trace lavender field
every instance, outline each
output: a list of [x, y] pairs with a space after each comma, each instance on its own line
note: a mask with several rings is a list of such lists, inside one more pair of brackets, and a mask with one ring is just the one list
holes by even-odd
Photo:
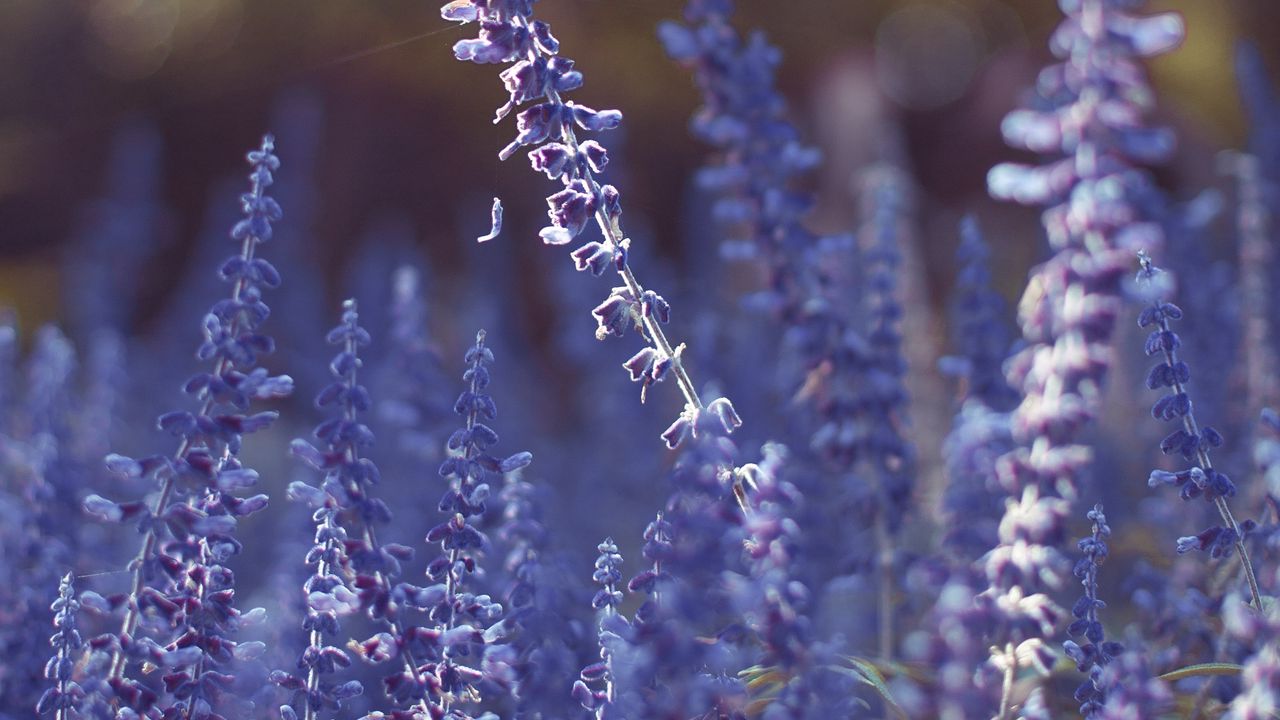
[[1280, 719], [1280, 219], [1280, 16], [1270, 0], [1187, 3], [1134, 0], [609, 0], [455, 0], [449, 4], [211, 0], [51, 0], [0, 6], [0, 313], [0, 717], [112, 720], [740, 720]]

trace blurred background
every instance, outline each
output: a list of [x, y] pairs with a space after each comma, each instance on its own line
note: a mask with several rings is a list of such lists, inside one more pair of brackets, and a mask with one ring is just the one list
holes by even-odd
[[[189, 265], [210, 213], [234, 204], [232, 193], [213, 194], [219, 183], [242, 172], [241, 155], [265, 130], [277, 133], [285, 184], [306, 183], [312, 205], [304, 228], [306, 251], [324, 270], [334, 302], [344, 270], [365, 250], [364, 233], [390, 216], [440, 270], [463, 265], [467, 239], [483, 232], [488, 197], [499, 194], [507, 204], [509, 229], [501, 247], [522, 261], [541, 250], [530, 239], [544, 212], [539, 183], [519, 159], [500, 165], [495, 156], [513, 128], [487, 122], [504, 95], [494, 72], [454, 62], [448, 48], [468, 32], [440, 21], [436, 3], [403, 0], [257, 3], [240, 0], [8, 0], [0, 8], [0, 303], [18, 308], [25, 325], [65, 317], [63, 264], [85, 232], [96, 201], [129, 191], [156, 213], [131, 241], [142, 262], [130, 282], [142, 304], [130, 327], [147, 329]], [[985, 198], [984, 177], [989, 166], [1012, 155], [999, 140], [999, 122], [1047, 59], [1046, 39], [1061, 15], [1049, 0], [796, 0], [785, 3], [740, 1], [739, 28], [764, 28], [785, 54], [779, 80], [808, 139], [826, 153], [814, 223], [826, 231], [850, 226], [848, 179], [855, 168], [874, 158], [887, 130], [898, 134], [920, 191], [921, 228], [932, 287], [946, 292], [955, 214], [974, 209], [992, 227], [1017, 227], [1021, 232], [995, 232], [1003, 287], [1014, 295], [1036, 250], [1027, 237], [1035, 213], [996, 205]], [[675, 0], [542, 0], [538, 7], [587, 76], [579, 101], [625, 111], [625, 146], [645, 161], [625, 163], [625, 208], [650, 225], [657, 251], [680, 262], [691, 208], [686, 179], [708, 153], [684, 131], [698, 98], [687, 72], [665, 58], [653, 34], [655, 22], [679, 16], [683, 4]], [[1214, 183], [1213, 151], [1244, 144], [1245, 129], [1231, 63], [1236, 39], [1257, 40], [1270, 66], [1276, 67], [1280, 6], [1270, 0], [1225, 0], [1221, 2], [1154, 2], [1150, 9], [1175, 9], [1187, 16], [1187, 45], [1151, 65], [1161, 121], [1175, 126], [1184, 149], [1160, 179], [1177, 194]], [[122, 189], [116, 174], [144, 172], [132, 190]]]

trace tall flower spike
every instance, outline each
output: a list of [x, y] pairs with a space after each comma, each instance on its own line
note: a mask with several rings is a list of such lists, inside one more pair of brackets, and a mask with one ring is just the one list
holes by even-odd
[[[629, 241], [620, 224], [621, 206], [617, 189], [596, 179], [609, 160], [605, 147], [595, 140], [578, 141], [575, 128], [593, 133], [618, 127], [623, 116], [616, 110], [597, 110], [562, 99], [560, 95], [582, 86], [583, 77], [572, 61], [559, 55], [559, 44], [546, 22], [533, 19], [533, 3], [526, 0], [455, 0], [441, 7], [442, 18], [464, 24], [478, 21], [480, 37], [458, 41], [453, 48], [456, 59], [478, 63], [512, 63], [500, 74], [511, 100], [496, 111], [495, 123], [526, 103], [536, 103], [517, 113], [518, 136], [498, 154], [504, 161], [525, 145], [535, 148], [528, 153], [534, 170], [562, 183], [563, 189], [547, 197], [552, 224], [539, 232], [546, 245], [571, 244], [593, 220], [602, 232], [601, 241], [588, 241], [571, 252], [577, 268], [601, 276], [611, 267], [624, 282], [591, 312], [598, 322], [597, 337], [621, 336], [634, 327], [644, 339], [648, 347], [625, 364], [633, 379], [645, 387], [672, 374], [687, 404], [682, 419], [704, 412], [704, 405], [682, 361], [679, 344], [670, 342], [662, 326], [670, 320], [670, 306], [660, 295], [641, 286], [628, 261]], [[662, 438], [673, 448], [687, 433], [667, 431]], [[706, 406], [727, 405], [736, 427], [740, 422], [727, 399], [721, 398]]]
[[[426, 542], [439, 543], [442, 553], [427, 566], [427, 579], [437, 584], [427, 590], [432, 599], [423, 606], [435, 626], [429, 630], [441, 638], [423, 669], [431, 673], [436, 694], [432, 706], [433, 717], [470, 718], [458, 705], [480, 700], [480, 683], [489, 674], [491, 680], [502, 680], [511, 661], [510, 649], [501, 645], [503, 607], [486, 595], [469, 592], [467, 585], [490, 541], [476, 526], [477, 519], [484, 514], [490, 491], [489, 479], [521, 469], [532, 461], [532, 453], [520, 452], [498, 459], [490, 450], [499, 440], [497, 433], [485, 423], [496, 418], [496, 404], [486, 390], [490, 382], [489, 366], [495, 358], [485, 343], [486, 333], [479, 330], [474, 345], [466, 351], [463, 379], [468, 385], [455, 402], [454, 411], [464, 419], [464, 426], [452, 434], [447, 444], [450, 454], [440, 466], [440, 474], [449, 484], [437, 507], [447, 518], [428, 532]], [[474, 654], [483, 654], [482, 670], [465, 665], [462, 659]]]
[[1210, 426], [1203, 426], [1197, 421], [1186, 385], [1190, 378], [1190, 370], [1177, 354], [1182, 341], [1172, 329], [1171, 322], [1182, 318], [1182, 309], [1164, 299], [1160, 279], [1161, 272], [1145, 254], [1141, 254], [1138, 281], [1150, 294], [1150, 303], [1139, 315], [1138, 326], [1152, 328], [1145, 345], [1147, 356], [1158, 355], [1161, 360], [1148, 374], [1147, 387], [1167, 393], [1153, 404], [1151, 413], [1157, 419], [1176, 423], [1180, 426], [1161, 441], [1160, 448], [1164, 454], [1181, 456], [1192, 467], [1176, 472], [1153, 470], [1147, 483], [1152, 487], [1167, 485], [1179, 487], [1181, 498], [1188, 501], [1202, 496], [1215, 506], [1223, 525], [1210, 527], [1197, 535], [1178, 538], [1177, 549], [1180, 554], [1199, 549], [1216, 558], [1238, 553], [1255, 608], [1262, 609], [1260, 592], [1243, 536], [1255, 527], [1255, 522], [1237, 523], [1226, 501], [1237, 492], [1228, 476], [1213, 469], [1209, 451], [1224, 444], [1222, 435]]
[[[618, 706], [621, 716], [698, 717], [736, 707], [746, 698], [744, 684], [726, 673], [742, 668], [735, 639], [741, 636], [740, 625], [726, 619], [735, 617], [731, 594], [723, 579], [725, 571], [738, 565], [741, 555], [735, 542], [726, 547], [725, 538], [741, 537], [740, 524], [754, 513], [738, 514], [728, 506], [729, 495], [741, 488], [750, 488], [753, 476], [750, 466], [734, 469], [737, 450], [721, 420], [708, 412], [692, 418], [691, 439], [682, 449], [671, 474], [673, 490], [662, 515], [646, 528], [644, 552], [653, 567], [635, 576], [627, 587], [648, 597], [636, 614], [634, 625], [615, 624], [611, 631], [627, 640], [610, 646], [615, 656], [614, 681], [617, 686]], [[707, 645], [698, 638], [723, 634], [730, 640]]]
[[55, 653], [45, 667], [45, 678], [53, 682], [53, 686], [47, 689], [36, 706], [36, 712], [42, 715], [52, 713], [59, 720], [68, 720], [79, 717], [80, 706], [85, 692], [73, 679], [75, 659], [84, 645], [77, 628], [77, 615], [80, 605], [74, 594], [73, 574], [67, 573], [60, 582], [59, 597], [49, 606], [54, 614], [55, 633], [48, 639]]
[[900, 247], [910, 201], [903, 173], [890, 166], [878, 166], [866, 173], [862, 195], [864, 225], [862, 232], [867, 285], [863, 310], [866, 315], [865, 345], [853, 356], [847, 377], [838, 385], [844, 416], [838, 426], [828, 423], [823, 430], [839, 426], [839, 438], [828, 438], [846, 451], [871, 481], [875, 495], [873, 524], [880, 595], [878, 625], [880, 658], [890, 659], [895, 650], [894, 590], [898, 581], [899, 535], [911, 504], [915, 467], [914, 448], [906, 438], [908, 397], [904, 381], [907, 365], [903, 352], [900, 322], [903, 312], [898, 293], [898, 277], [902, 260]]
[[[327, 333], [327, 342], [340, 348], [328, 366], [334, 380], [315, 397], [318, 408], [334, 406], [335, 415], [316, 426], [313, 435], [325, 443], [322, 450], [299, 438], [290, 447], [297, 458], [326, 475], [318, 487], [299, 481], [289, 485], [289, 496], [315, 509], [318, 550], [334, 540], [333, 552], [316, 557], [314, 549], [308, 560], [326, 560], [326, 573], [307, 582], [309, 607], [305, 628], [311, 632], [311, 643], [298, 664], [307, 670], [305, 678], [274, 672], [272, 680], [287, 689], [304, 694], [309, 719], [319, 708], [332, 707], [359, 691], [354, 684], [330, 685], [321, 677], [343, 662], [344, 655], [336, 647], [317, 645], [316, 632], [337, 634], [337, 615], [351, 611], [353, 603], [385, 630], [367, 641], [352, 644], [365, 660], [376, 663], [398, 661], [403, 669], [383, 680], [387, 693], [400, 707], [428, 712], [428, 683], [416, 659], [426, 652], [402, 616], [402, 605], [415, 606], [421, 589], [404, 583], [396, 584], [402, 562], [412, 557], [411, 547], [378, 541], [377, 528], [391, 521], [391, 510], [372, 491], [381, 479], [377, 466], [362, 454], [375, 440], [372, 432], [360, 416], [371, 409], [370, 394], [357, 378], [363, 363], [359, 351], [372, 341], [367, 331], [360, 325], [358, 307], [354, 300], [345, 301], [341, 322]], [[351, 583], [354, 599], [333, 575], [340, 569]]]
[[579, 634], [566, 605], [570, 586], [561, 575], [562, 568], [550, 548], [550, 533], [544, 521], [539, 487], [526, 479], [521, 472], [508, 473], [499, 496], [503, 506], [503, 522], [497, 534], [506, 556], [504, 568], [508, 581], [504, 595], [505, 613], [503, 625], [513, 630], [508, 645], [514, 657], [510, 664], [515, 682], [513, 693], [516, 698], [514, 718], [564, 717], [576, 711], [576, 706], [560, 684], [572, 672], [577, 658], [570, 647]]
[[799, 132], [789, 120], [786, 99], [777, 91], [774, 76], [782, 55], [759, 30], [742, 39], [729, 21], [733, 3], [722, 0], [690, 0], [685, 6], [686, 25], [667, 20], [658, 25], [658, 35], [669, 57], [692, 70], [704, 103], [691, 120], [692, 134], [718, 150], [718, 157], [696, 174], [697, 185], [717, 196], [711, 212], [727, 238], [721, 247], [724, 258], [757, 261], [765, 274], [765, 291], [753, 299], [786, 322], [794, 322], [806, 297], [803, 256], [819, 240], [802, 224], [812, 199], [795, 187], [796, 180], [819, 165], [820, 152], [801, 143]]
[[[342, 321], [328, 333], [328, 342], [341, 348], [328, 367], [334, 379], [316, 398], [317, 407], [335, 406], [339, 416], [318, 426], [315, 434], [328, 442], [327, 452], [319, 451], [302, 439], [293, 443], [294, 455], [327, 474], [318, 488], [297, 480], [289, 486], [289, 498], [303, 501], [313, 509], [314, 543], [304, 562], [314, 570], [303, 586], [307, 607], [303, 628], [308, 634], [308, 644], [296, 664], [302, 673], [296, 676], [279, 672], [272, 674], [272, 681], [295, 694], [295, 703], [281, 707], [281, 715], [289, 718], [300, 704], [305, 720], [316, 720], [323, 710], [338, 710], [345, 701], [364, 692], [358, 680], [336, 684], [327, 678], [352, 662], [343, 648], [326, 644], [325, 635], [341, 641], [340, 617], [359, 611], [363, 604], [372, 608], [390, 593], [386, 579], [396, 562], [395, 556], [385, 557], [374, 542], [350, 541], [348, 529], [339, 522], [339, 513], [347, 511], [359, 519], [351, 524], [358, 534], [375, 518], [390, 515], [381, 501], [371, 497], [367, 487], [376, 481], [376, 468], [358, 453], [372, 443], [372, 433], [359, 420], [359, 413], [369, 410], [370, 402], [367, 390], [356, 379], [361, 363], [358, 350], [371, 340], [359, 323], [358, 306], [353, 299], [343, 303]], [[349, 587], [347, 577], [372, 566], [383, 571], [372, 578], [381, 591], [366, 589], [361, 597]], [[347, 552], [352, 546], [362, 559], [358, 571]]]
[[1072, 614], [1076, 619], [1068, 628], [1068, 634], [1085, 640], [1083, 645], [1071, 640], [1064, 641], [1064, 649], [1080, 671], [1088, 674], [1088, 679], [1075, 691], [1075, 699], [1082, 704], [1078, 710], [1083, 717], [1092, 720], [1100, 715], [1107, 696], [1107, 688], [1103, 678], [1104, 669], [1125, 649], [1120, 643], [1106, 640], [1103, 627], [1098, 618], [1098, 610], [1106, 607], [1106, 603], [1098, 598], [1097, 571], [1108, 555], [1107, 539], [1111, 533], [1101, 505], [1096, 505], [1087, 515], [1092, 524], [1091, 535], [1079, 541], [1078, 546], [1083, 555], [1076, 563], [1074, 573], [1080, 579], [1085, 592], [1072, 609]]
[[599, 612], [599, 660], [583, 668], [572, 689], [573, 697], [598, 720], [608, 717], [609, 708], [616, 700], [612, 666], [613, 660], [610, 645], [611, 625], [617, 625], [618, 607], [624, 598], [618, 586], [622, 579], [621, 568], [623, 559], [611, 537], [606, 539], [597, 546], [598, 554], [592, 579], [600, 588], [593, 597], [592, 606]]
[[[183, 389], [199, 403], [198, 412], [169, 412], [158, 419], [159, 427], [180, 439], [173, 457], [155, 456], [138, 459], [109, 454], [105, 462], [111, 472], [134, 478], [153, 477], [160, 485], [154, 503], [117, 503], [92, 494], [83, 503], [87, 513], [111, 522], [136, 521], [143, 534], [142, 546], [132, 565], [133, 578], [120, 631], [103, 646], [112, 655], [109, 678], [122, 704], [141, 711], [153, 701], [150, 691], [125, 677], [126, 661], [134, 658], [166, 669], [164, 707], [199, 714], [223, 709], [234, 714], [248, 712], [252, 706], [236, 697], [241, 692], [228, 674], [231, 664], [258, 655], [260, 643], [237, 644], [232, 638], [239, 628], [262, 619], [262, 612], [241, 613], [234, 605], [234, 576], [224, 564], [242, 549], [233, 536], [238, 520], [266, 507], [266, 495], [236, 496], [257, 483], [258, 473], [242, 465], [238, 457], [244, 435], [266, 429], [278, 415], [274, 411], [246, 414], [252, 400], [285, 397], [293, 390], [289, 376], [272, 376], [256, 365], [259, 356], [272, 352], [275, 343], [259, 330], [269, 313], [261, 291], [280, 285], [280, 275], [268, 261], [255, 255], [259, 245], [272, 237], [272, 223], [281, 217], [280, 207], [266, 192], [279, 165], [270, 135], [249, 155], [251, 189], [239, 199], [245, 217], [230, 230], [241, 251], [222, 264], [218, 275], [233, 287], [229, 298], [216, 302], [203, 320], [204, 339], [195, 356], [212, 363], [212, 370], [193, 375]], [[155, 619], [162, 641], [136, 635], [143, 615]]]
[[1001, 125], [1006, 142], [1017, 149], [1066, 156], [1039, 167], [999, 164], [987, 176], [992, 197], [1046, 207], [1041, 217], [1054, 255], [1034, 270], [1018, 312], [1026, 346], [1006, 366], [1011, 385], [1023, 392], [1023, 400], [1012, 416], [1017, 448], [1000, 459], [999, 479], [1010, 495], [997, 546], [984, 562], [990, 585], [987, 595], [1003, 615], [993, 641], [993, 664], [1010, 682], [1003, 685], [997, 717], [1006, 720], [1015, 711], [1012, 679], [1025, 658], [1048, 659], [1042, 638], [1052, 633], [1058, 610], [1044, 593], [1062, 583], [1063, 561], [1054, 549], [1063, 537], [1067, 514], [1092, 453], [1076, 438], [1095, 412], [1110, 362], [1110, 342], [1123, 299], [1121, 284], [1134, 249], [1160, 244], [1159, 225], [1142, 221], [1134, 201], [1149, 181], [1133, 164], [1160, 161], [1172, 151], [1175, 139], [1169, 130], [1146, 128], [1140, 118], [1153, 102], [1138, 59], [1168, 51], [1180, 44], [1184, 24], [1174, 12], [1144, 17], [1130, 14], [1133, 0], [1063, 0], [1059, 4], [1066, 16], [1050, 39], [1051, 50], [1062, 61], [1040, 72], [1035, 93], [1025, 108], [1011, 112]]

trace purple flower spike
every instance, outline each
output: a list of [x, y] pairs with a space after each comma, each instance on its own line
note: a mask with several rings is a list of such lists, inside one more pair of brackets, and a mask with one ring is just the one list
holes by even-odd
[[1178, 538], [1177, 551], [1180, 555], [1195, 550], [1204, 551], [1214, 558], [1224, 558], [1238, 552], [1256, 607], [1262, 608], [1257, 582], [1245, 543], [1245, 535], [1255, 526], [1251, 520], [1238, 524], [1226, 500], [1235, 495], [1236, 489], [1229, 477], [1213, 468], [1209, 451], [1222, 445], [1225, 440], [1216, 429], [1198, 422], [1187, 388], [1192, 373], [1179, 356], [1180, 338], [1172, 328], [1172, 322], [1183, 318], [1182, 310], [1164, 298], [1165, 287], [1161, 272], [1145, 253], [1139, 255], [1140, 269], [1137, 279], [1140, 288], [1148, 294], [1149, 304], [1139, 314], [1138, 325], [1150, 331], [1145, 346], [1147, 354], [1160, 360], [1147, 375], [1147, 387], [1164, 393], [1152, 406], [1151, 413], [1157, 419], [1176, 423], [1179, 427], [1163, 439], [1159, 447], [1167, 455], [1179, 456], [1192, 466], [1180, 472], [1153, 470], [1147, 484], [1153, 488], [1165, 485], [1181, 488], [1179, 494], [1183, 501], [1201, 497], [1215, 506], [1224, 524], [1212, 527], [1197, 535]]
[[987, 189], [994, 198], [1047, 207], [1041, 217], [1054, 255], [1034, 271], [1019, 307], [1024, 346], [1006, 365], [1006, 376], [1023, 399], [1012, 415], [1015, 448], [1000, 459], [996, 474], [1009, 497], [997, 545], [985, 563], [990, 585], [986, 595], [1001, 615], [992, 640], [993, 661], [987, 672], [1005, 675], [997, 707], [1009, 708], [1008, 680], [1020, 659], [1044, 648], [1042, 638], [1052, 630], [1041, 611], [1053, 608], [1045, 593], [1060, 585], [1065, 564], [1055, 548], [1063, 536], [1069, 505], [1092, 454], [1077, 438], [1095, 413], [1110, 363], [1110, 342], [1123, 300], [1122, 281], [1134, 250], [1161, 242], [1159, 226], [1145, 221], [1138, 208], [1149, 189], [1149, 179], [1133, 165], [1164, 158], [1172, 149], [1171, 133], [1146, 128], [1141, 119], [1152, 97], [1138, 59], [1174, 47], [1182, 21], [1174, 13], [1144, 18], [1130, 13], [1140, 3], [1129, 0], [1070, 0], [1059, 3], [1066, 16], [1051, 39], [1051, 51], [1062, 61], [1042, 71], [1028, 106], [1011, 113], [1001, 127], [1009, 146], [1052, 155], [1039, 167], [1004, 163], [990, 170]]
[[[689, 407], [700, 408], [703, 404], [674, 344], [660, 325], [668, 321], [670, 308], [660, 296], [642, 287], [632, 270], [627, 250], [629, 243], [621, 226], [621, 204], [617, 189], [598, 180], [608, 162], [607, 149], [597, 140], [578, 140], [577, 131], [600, 132], [619, 127], [623, 115], [616, 109], [599, 110], [562, 99], [561, 95], [582, 86], [583, 77], [572, 61], [559, 55], [560, 45], [547, 23], [533, 18], [534, 3], [527, 0], [455, 0], [441, 7], [444, 20], [479, 26], [479, 37], [456, 42], [454, 52], [456, 59], [478, 63], [510, 63], [500, 74], [510, 100], [497, 110], [495, 123], [516, 111], [517, 136], [498, 153], [503, 161], [525, 146], [533, 169], [562, 184], [562, 189], [546, 197], [552, 224], [540, 230], [539, 236], [546, 245], [570, 245], [594, 222], [603, 236], [570, 250], [576, 268], [601, 276], [611, 264], [624, 283], [592, 311], [599, 323], [597, 338], [623, 334], [634, 324], [649, 347], [669, 363], [669, 371]], [[669, 443], [672, 435], [664, 432], [663, 439]]]
[[[243, 612], [234, 605], [234, 575], [225, 564], [242, 550], [233, 534], [240, 520], [266, 507], [266, 495], [240, 497], [233, 493], [256, 486], [258, 474], [242, 465], [239, 455], [243, 436], [267, 428], [277, 416], [275, 412], [244, 414], [253, 399], [284, 397], [293, 390], [289, 376], [272, 377], [255, 365], [259, 357], [272, 351], [275, 343], [259, 329], [269, 313], [261, 292], [280, 283], [279, 272], [255, 252], [272, 234], [271, 224], [282, 217], [280, 206], [266, 193], [280, 164], [270, 134], [249, 155], [251, 189], [239, 199], [245, 217], [230, 231], [241, 252], [223, 263], [218, 275], [233, 286], [229, 298], [217, 302], [203, 320], [205, 339], [196, 356], [213, 362], [213, 371], [193, 376], [183, 389], [197, 401], [199, 410], [168, 413], [160, 418], [159, 427], [182, 439], [172, 458], [133, 459], [108, 455], [107, 468], [137, 477], [151, 477], [160, 484], [154, 505], [145, 508], [89, 496], [85, 509], [112, 522], [136, 518], [144, 539], [133, 566], [133, 580], [119, 633], [95, 640], [95, 648], [108, 657], [105, 684], [112, 688], [116, 703], [132, 712], [253, 714], [252, 689], [233, 683], [236, 669], [252, 668], [261, 643], [236, 643], [237, 632], [261, 621], [263, 610]], [[162, 695], [126, 674], [131, 660], [166, 668]], [[144, 616], [158, 618], [162, 622], [142, 622]]]
[[1075, 619], [1068, 628], [1068, 634], [1081, 639], [1083, 644], [1069, 640], [1064, 643], [1064, 651], [1076, 664], [1079, 671], [1088, 674], [1088, 679], [1075, 691], [1075, 698], [1081, 703], [1079, 710], [1082, 717], [1091, 720], [1097, 718], [1107, 700], [1107, 687], [1103, 680], [1104, 670], [1124, 649], [1120, 643], [1105, 640], [1103, 627], [1098, 618], [1098, 610], [1106, 607], [1106, 603], [1099, 599], [1097, 576], [1099, 566], [1104, 562], [1108, 554], [1107, 540], [1111, 533], [1101, 505], [1096, 505], [1087, 515], [1092, 524], [1092, 535], [1079, 541], [1078, 546], [1083, 555], [1076, 563], [1074, 573], [1085, 589], [1085, 594], [1077, 601], [1072, 610]]

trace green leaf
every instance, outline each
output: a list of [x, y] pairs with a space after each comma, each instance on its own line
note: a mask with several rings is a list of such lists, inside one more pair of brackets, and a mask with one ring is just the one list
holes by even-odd
[[1228, 676], [1240, 674], [1244, 668], [1240, 665], [1227, 663], [1203, 663], [1180, 668], [1158, 676], [1161, 681], [1172, 682], [1192, 677], [1219, 676]]
[[853, 677], [860, 682], [873, 688], [891, 710], [901, 718], [907, 718], [907, 714], [895, 701], [881, 671], [870, 661], [853, 656], [844, 656], [844, 660], [850, 663], [851, 667], [846, 668], [842, 667], [836, 669]]

